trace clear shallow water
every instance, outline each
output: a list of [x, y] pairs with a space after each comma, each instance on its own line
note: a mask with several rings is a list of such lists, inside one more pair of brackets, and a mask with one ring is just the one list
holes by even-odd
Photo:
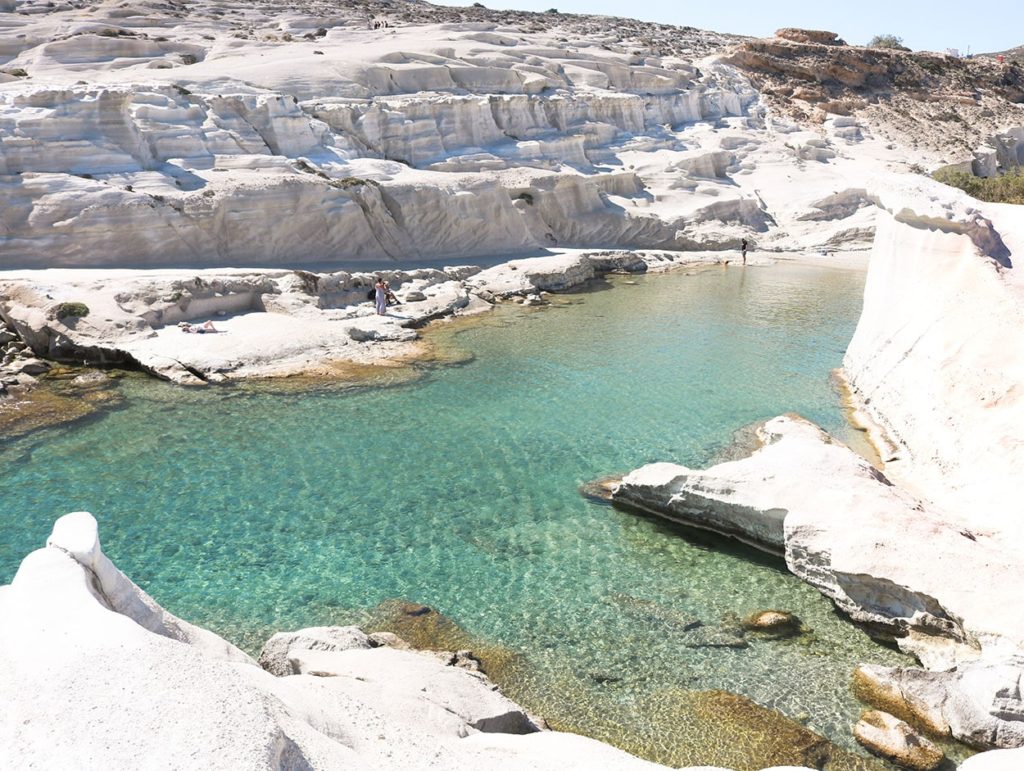
[[[482, 642], [522, 653], [504, 690], [559, 726], [590, 733], [665, 762], [758, 766], [768, 728], [745, 740], [713, 734], [722, 718], [703, 719], [692, 692], [723, 688], [779, 710], [851, 750], [850, 728], [861, 710], [847, 688], [852, 667], [861, 662], [894, 663], [903, 659], [837, 618], [828, 602], [767, 557], [588, 501], [576, 492], [580, 483], [661, 459], [701, 466], [715, 459], [742, 426], [792, 410], [843, 436], [846, 428], [828, 373], [839, 365], [860, 311], [863, 273], [782, 265], [616, 280], [616, 289], [568, 296], [538, 313], [509, 307], [469, 325], [440, 331], [438, 338], [473, 355], [461, 366], [425, 368], [420, 379], [385, 388], [269, 393], [239, 389], [186, 390], [148, 381], [125, 381], [126, 405], [99, 418], [0, 444], [0, 582], [9, 580], [23, 555], [42, 544], [56, 516], [82, 508], [97, 514], [105, 550], [122, 569], [172, 612], [216, 631], [254, 651], [273, 630], [366, 620], [366, 610], [391, 597], [434, 606]], [[687, 647], [695, 638], [680, 619], [699, 619], [714, 630], [729, 613], [744, 615], [767, 607], [796, 612], [814, 633], [789, 641], [751, 640], [747, 649]]]

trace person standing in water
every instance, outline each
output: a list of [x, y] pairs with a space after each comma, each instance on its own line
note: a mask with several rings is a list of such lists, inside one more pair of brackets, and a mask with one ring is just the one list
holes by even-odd
[[378, 277], [377, 281], [374, 286], [375, 292], [375, 297], [376, 311], [378, 315], [386, 315], [387, 309], [387, 300], [388, 290], [387, 285], [382, 277]]
[[741, 246], [742, 261], [743, 265], [746, 265], [748, 247], [748, 243], [747, 239], [742, 239]]

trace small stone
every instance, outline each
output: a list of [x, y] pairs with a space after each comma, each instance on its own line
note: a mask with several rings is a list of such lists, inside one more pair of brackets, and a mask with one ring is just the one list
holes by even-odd
[[931, 742], [916, 732], [910, 725], [887, 713], [879, 711], [868, 711], [863, 714], [853, 730], [856, 740], [874, 754], [889, 760], [902, 767], [914, 771], [933, 771], [944, 761], [944, 754]]
[[416, 290], [412, 290], [405, 293], [402, 298], [402, 302], [421, 302], [427, 299], [423, 292]]

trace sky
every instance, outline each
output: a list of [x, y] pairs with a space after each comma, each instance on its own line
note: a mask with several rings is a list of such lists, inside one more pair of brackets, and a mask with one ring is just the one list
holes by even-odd
[[[903, 38], [904, 44], [916, 50], [943, 51], [949, 47], [964, 52], [980, 53], [1000, 51], [1024, 45], [1024, 0], [861, 0], [854, 2], [787, 0], [633, 0], [481, 0], [489, 8], [543, 11], [553, 7], [564, 13], [588, 13], [621, 16], [766, 38], [780, 27], [800, 27], [835, 31], [850, 44], [864, 44], [876, 34], [894, 34]], [[475, 0], [433, 0], [438, 4], [469, 6]]]

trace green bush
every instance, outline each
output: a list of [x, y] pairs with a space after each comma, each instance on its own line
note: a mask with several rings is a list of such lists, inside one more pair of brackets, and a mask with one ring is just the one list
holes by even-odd
[[57, 305], [53, 312], [54, 317], [59, 320], [63, 320], [67, 318], [79, 318], [88, 316], [90, 312], [89, 308], [83, 303], [79, 302], [64, 302]]
[[937, 171], [933, 176], [940, 182], [960, 189], [979, 200], [990, 202], [1024, 205], [1024, 172], [1019, 168], [997, 177], [984, 178], [962, 171], [947, 169]]
[[370, 186], [378, 186], [378, 183], [372, 180], [365, 179], [354, 177], [345, 177], [347, 178], [335, 179], [330, 180], [328, 184], [333, 187], [340, 189], [350, 189], [360, 187], [365, 185]]
[[882, 35], [877, 35], [868, 42], [868, 47], [873, 48], [880, 48], [907, 51], [911, 50], [904, 46], [902, 37], [891, 34], [884, 34]]

